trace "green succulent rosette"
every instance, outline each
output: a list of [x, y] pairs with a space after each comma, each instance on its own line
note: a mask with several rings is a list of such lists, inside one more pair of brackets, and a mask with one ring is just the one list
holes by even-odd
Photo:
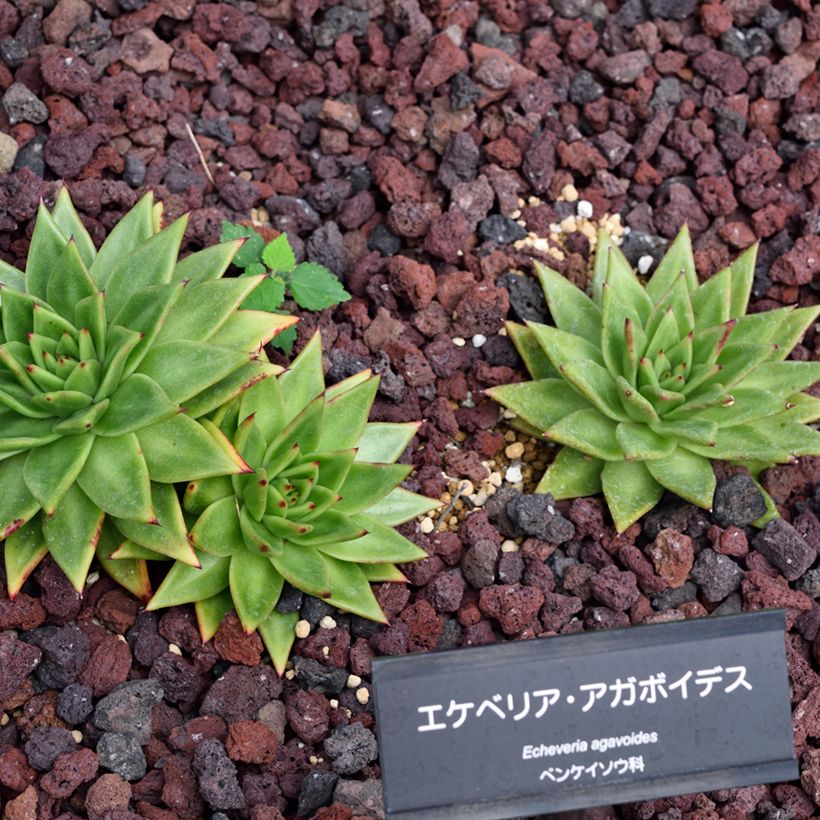
[[317, 333], [288, 369], [278, 377], [259, 382], [212, 417], [254, 473], [207, 478], [188, 483], [182, 505], [193, 518], [189, 536], [201, 566], [197, 568], [177, 560], [149, 603], [149, 609], [194, 602], [203, 638], [213, 636], [225, 613], [234, 608], [245, 631], [259, 630], [277, 669], [283, 671], [293, 640], [298, 613], [283, 613], [275, 609], [285, 582], [340, 609], [377, 621], [386, 621], [369, 583], [407, 580], [394, 564], [423, 559], [427, 554], [393, 528], [432, 509], [440, 503], [397, 486], [409, 475], [412, 466], [395, 463], [419, 428], [417, 423], [367, 423], [379, 380], [367, 370], [330, 387], [324, 387], [321, 339]]
[[509, 323], [508, 331], [534, 381], [495, 387], [486, 392], [517, 415], [517, 424], [529, 434], [563, 445], [536, 489], [560, 499], [588, 496], [602, 491], [618, 531], [623, 531], [657, 503], [666, 489], [702, 508], [711, 508], [716, 481], [710, 459], [743, 464], [755, 474], [765, 467], [820, 453], [820, 433], [807, 425], [820, 419], [820, 400], [802, 392], [820, 379], [820, 362], [784, 361], [820, 312], [820, 307], [789, 307], [745, 315], [754, 275], [756, 246], [745, 251], [731, 265], [698, 284], [690, 237], [685, 226], [674, 240], [645, 287], [605, 233], [599, 233], [590, 297], [547, 266], [535, 265], [555, 326], [530, 322], [525, 326]]
[[177, 259], [187, 220], [182, 218], [161, 229], [162, 209], [147, 195], [116, 225], [98, 252], [63, 188], [52, 211], [40, 205], [24, 272], [4, 263], [0, 267], [0, 527], [9, 592], [13, 596], [47, 552], [81, 591], [96, 550], [111, 574], [139, 596], [151, 594], [143, 561], [108, 561], [112, 551], [131, 541], [178, 560], [196, 564], [173, 483], [250, 470], [223, 433], [205, 416], [254, 382], [280, 371], [257, 357], [262, 344], [295, 320], [290, 317], [236, 309], [264, 277], [221, 278], [242, 242], [228, 242]]

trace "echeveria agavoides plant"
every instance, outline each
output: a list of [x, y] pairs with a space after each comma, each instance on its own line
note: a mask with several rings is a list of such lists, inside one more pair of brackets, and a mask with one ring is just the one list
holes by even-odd
[[123, 543], [135, 543], [185, 563], [196, 564], [173, 482], [251, 471], [221, 430], [205, 417], [255, 381], [282, 370], [257, 357], [262, 344], [296, 320], [291, 317], [237, 308], [264, 277], [221, 278], [242, 241], [220, 244], [178, 259], [186, 218], [161, 228], [162, 210], [147, 194], [124, 216], [97, 251], [65, 189], [61, 189], [52, 212], [40, 205], [24, 273], [4, 263], [0, 266], [2, 329], [0, 336], [0, 540], [5, 539], [5, 562], [9, 591], [13, 595], [48, 551], [77, 589], [81, 590], [96, 549], [112, 574], [138, 595], [150, 594], [143, 562], [106, 560]]
[[194, 518], [189, 534], [201, 568], [177, 560], [149, 604], [149, 610], [194, 601], [203, 637], [211, 637], [226, 612], [233, 608], [246, 631], [258, 629], [279, 672], [283, 670], [292, 643], [298, 612], [284, 613], [275, 609], [285, 582], [340, 609], [377, 621], [385, 621], [369, 582], [406, 580], [395, 564], [424, 558], [426, 553], [392, 528], [436, 507], [439, 502], [399, 488], [412, 466], [395, 463], [419, 427], [416, 423], [367, 423], [379, 380], [366, 370], [326, 389], [323, 376], [321, 338], [316, 334], [286, 372], [258, 383], [215, 413], [213, 419], [254, 472], [190, 481], [182, 505]]
[[644, 288], [621, 252], [602, 231], [599, 235], [590, 297], [557, 272], [537, 264], [537, 270], [555, 326], [529, 322], [526, 327], [512, 323], [507, 328], [534, 381], [497, 387], [487, 392], [516, 413], [523, 429], [563, 446], [536, 489], [560, 499], [587, 496], [602, 490], [618, 530], [623, 531], [659, 501], [665, 489], [707, 510], [711, 507], [716, 479], [709, 459], [745, 464], [752, 472], [802, 456], [820, 454], [820, 433], [806, 425], [820, 418], [820, 400], [802, 392], [820, 379], [820, 362], [784, 360], [820, 312], [820, 306], [780, 309], [745, 315], [755, 268], [756, 247], [746, 250], [730, 265], [699, 285], [688, 230], [681, 230]]

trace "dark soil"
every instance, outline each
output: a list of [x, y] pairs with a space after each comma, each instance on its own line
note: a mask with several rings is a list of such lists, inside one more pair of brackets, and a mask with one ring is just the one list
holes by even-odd
[[[783, 522], [761, 535], [748, 526], [756, 499], [727, 471], [713, 515], [670, 499], [619, 537], [597, 498], [559, 504], [555, 516], [516, 496], [538, 478], [551, 454], [509, 430], [482, 389], [526, 376], [502, 328], [505, 317], [549, 321], [542, 296], [526, 274], [539, 257], [583, 285], [595, 226], [604, 224], [645, 271], [686, 219], [695, 238], [699, 271], [706, 278], [758, 238], [761, 242], [753, 310], [818, 302], [820, 258], [820, 6], [809, 1], [583, 0], [266, 0], [215, 4], [181, 0], [0, 0], [0, 88], [0, 217], [0, 253], [11, 262], [24, 259], [39, 198], [50, 199], [63, 178], [97, 242], [147, 188], [156, 189], [170, 219], [190, 210], [189, 250], [218, 240], [221, 219], [253, 221], [287, 231], [300, 256], [327, 264], [355, 297], [331, 313], [302, 317], [297, 350], [319, 324], [325, 336], [329, 383], [369, 365], [383, 375], [374, 420], [427, 419], [405, 457], [419, 468], [407, 485], [450, 503], [443, 519], [403, 527], [431, 556], [406, 570], [410, 586], [383, 585], [376, 592], [391, 621], [386, 629], [335, 612], [314, 599], [286, 596], [312, 630], [295, 648], [294, 667], [281, 682], [265, 662], [261, 642], [229, 618], [211, 644], [201, 644], [190, 608], [151, 614], [106, 578], [93, 581], [81, 600], [53, 564], [45, 562], [16, 601], [0, 600], [0, 788], [5, 818], [221, 818], [345, 820], [384, 817], [368, 677], [371, 657], [784, 605], [801, 782], [721, 791], [589, 812], [590, 817], [794, 820], [820, 811], [820, 569], [812, 569], [820, 546], [820, 458], [770, 470], [764, 482], [783, 512]], [[792, 355], [803, 360], [820, 355], [820, 336], [812, 331]], [[212, 181], [199, 160], [188, 126], [204, 155]]]

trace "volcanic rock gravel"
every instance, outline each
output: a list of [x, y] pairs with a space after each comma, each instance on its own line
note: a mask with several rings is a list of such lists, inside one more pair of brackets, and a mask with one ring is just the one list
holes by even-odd
[[[396, 0], [201, 2], [190, 0], [0, 0], [0, 256], [21, 265], [41, 195], [49, 202], [63, 179], [97, 243], [146, 189], [156, 189], [170, 219], [190, 211], [186, 250], [217, 241], [223, 219], [255, 221], [268, 236], [286, 230], [298, 256], [328, 264], [354, 296], [335, 310], [302, 317], [296, 349], [320, 326], [326, 339], [329, 384], [368, 366], [383, 376], [373, 419], [426, 422], [403, 458], [418, 468], [406, 485], [451, 504], [444, 519], [402, 527], [429, 555], [405, 570], [410, 586], [378, 585], [375, 592], [391, 623], [383, 628], [286, 589], [279, 607], [299, 613], [311, 632], [296, 643], [294, 668], [280, 681], [266, 662], [260, 641], [228, 618], [212, 643], [202, 645], [189, 608], [149, 614], [105, 577], [92, 582], [81, 599], [52, 561], [45, 561], [14, 601], [0, 597], [1, 792], [5, 818], [220, 818], [345, 820], [384, 816], [368, 675], [372, 657], [771, 607], [785, 607], [796, 742], [801, 759], [801, 783], [734, 789], [642, 803], [594, 813], [627, 818], [808, 818], [820, 811], [820, 620], [818, 458], [771, 469], [763, 479], [784, 517], [761, 532], [749, 526], [762, 509], [752, 481], [722, 467], [713, 516], [670, 497], [622, 535], [615, 535], [598, 498], [559, 503], [521, 495], [543, 471], [545, 450], [515, 439], [482, 389], [527, 377], [511, 343], [499, 332], [505, 319], [549, 321], [547, 306], [530, 273], [539, 258], [583, 285], [596, 225], [613, 232], [631, 261], [646, 273], [685, 220], [690, 224], [700, 275], [710, 276], [741, 249], [761, 241], [751, 310], [817, 303], [820, 257], [820, 6], [809, 1], [583, 0]], [[818, 357], [820, 337], [811, 330], [792, 358]]]

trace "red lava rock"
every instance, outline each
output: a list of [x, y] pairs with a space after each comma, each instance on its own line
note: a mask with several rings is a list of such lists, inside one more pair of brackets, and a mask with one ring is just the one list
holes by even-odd
[[544, 594], [537, 588], [515, 584], [488, 586], [481, 590], [479, 598], [479, 607], [484, 614], [498, 621], [502, 629], [506, 635], [515, 635], [533, 622], [544, 602]]
[[223, 620], [213, 639], [214, 648], [221, 658], [231, 663], [238, 663], [253, 667], [258, 666], [261, 660], [263, 646], [261, 638], [256, 631], [249, 634], [243, 629], [235, 612], [230, 612]]
[[258, 711], [263, 705], [278, 697], [282, 690], [282, 685], [272, 667], [265, 665], [255, 667], [233, 666], [213, 684], [204, 699], [200, 710], [200, 714], [217, 714], [229, 724], [242, 719], [255, 719]]
[[140, 606], [139, 602], [123, 589], [115, 588], [105, 593], [95, 604], [95, 612], [100, 621], [113, 631], [119, 634], [124, 634], [134, 625]]
[[705, 33], [710, 37], [717, 37], [724, 32], [732, 28], [733, 20], [731, 10], [726, 5], [718, 3], [704, 3], [699, 9], [701, 24]]
[[436, 36], [431, 40], [428, 53], [414, 81], [414, 89], [418, 94], [436, 88], [464, 69], [468, 66], [468, 59], [466, 53], [459, 48], [447, 33], [443, 33]]
[[307, 743], [315, 743], [319, 741], [327, 734], [329, 727], [329, 714], [330, 708], [326, 698], [318, 692], [311, 690], [298, 690], [286, 699], [287, 715], [291, 727], [301, 740]]
[[230, 758], [236, 761], [255, 764], [265, 764], [271, 762], [275, 757], [277, 742], [274, 732], [263, 723], [252, 721], [240, 721], [229, 726], [226, 748]]
[[199, 817], [203, 816], [203, 804], [199, 794], [196, 780], [190, 760], [185, 756], [180, 754], [166, 757], [163, 763], [164, 784], [162, 790], [162, 802], [185, 820], [194, 820]]
[[640, 549], [631, 544], [625, 544], [618, 550], [618, 556], [622, 564], [636, 576], [638, 585], [642, 592], [649, 596], [656, 596], [669, 587], [666, 579], [656, 574], [652, 566]]
[[10, 632], [0, 634], [0, 700], [5, 700], [19, 689], [28, 676], [37, 666], [40, 662], [42, 654], [41, 650], [37, 647], [19, 640]]
[[556, 150], [557, 137], [550, 131], [545, 130], [533, 140], [525, 154], [522, 168], [524, 175], [529, 182], [535, 194], [545, 193], [549, 188], [555, 172]]
[[745, 87], [748, 80], [748, 75], [741, 61], [735, 56], [713, 49], [709, 49], [696, 57], [692, 64], [695, 70], [705, 77], [727, 95], [738, 93]]
[[101, 697], [109, 693], [119, 684], [125, 682], [131, 667], [132, 660], [131, 652], [127, 643], [114, 636], [108, 635], [94, 649], [88, 662], [80, 674], [78, 681], [92, 689], [94, 697]]
[[89, 820], [106, 820], [111, 812], [122, 811], [127, 811], [132, 795], [132, 789], [130, 784], [117, 774], [109, 773], [103, 775], [93, 783], [86, 794], [85, 805]]
[[465, 294], [458, 303], [454, 311], [453, 329], [455, 333], [466, 337], [478, 334], [490, 335], [496, 333], [503, 323], [509, 309], [509, 296], [505, 288], [498, 288], [485, 285], [480, 285]]
[[809, 284], [820, 272], [820, 236], [806, 236], [797, 239], [793, 248], [775, 261], [771, 268], [770, 273], [772, 280], [789, 285], [802, 285]]
[[72, 51], [55, 45], [49, 45], [42, 48], [41, 53], [40, 70], [45, 82], [53, 91], [62, 93], [69, 97], [73, 97], [86, 93], [92, 89], [98, 77], [97, 71], [87, 62]]
[[660, 531], [652, 545], [647, 550], [659, 576], [664, 579], [671, 588], [679, 588], [686, 581], [694, 563], [694, 554], [691, 538], [671, 528], [667, 528]]
[[418, 202], [407, 200], [397, 202], [390, 208], [387, 221], [389, 228], [397, 235], [408, 238], [419, 238], [424, 236], [428, 233], [431, 223], [441, 215], [441, 210], [435, 202]]
[[205, 715], [200, 717], [196, 717], [172, 729], [168, 738], [169, 744], [175, 749], [190, 755], [201, 740], [212, 738], [224, 740], [227, 732], [226, 722], [216, 715]]
[[37, 772], [28, 764], [26, 756], [22, 750], [13, 746], [5, 746], [0, 753], [0, 784], [16, 792], [22, 792], [37, 779]]
[[773, 578], [757, 570], [750, 570], [744, 577], [742, 583], [742, 591], [745, 604], [747, 609], [762, 609], [783, 607], [786, 611], [787, 626], [790, 630], [799, 613], [812, 609], [811, 599], [803, 593], [789, 588], [785, 581]]
[[39, 599], [30, 596], [24, 593], [20, 593], [12, 600], [0, 596], [0, 629], [21, 629], [27, 631], [35, 629], [45, 621], [47, 614]]
[[591, 576], [589, 580], [591, 594], [599, 601], [615, 611], [625, 611], [636, 603], [640, 594], [637, 587], [637, 578], [631, 571], [619, 571], [614, 565], [604, 567], [598, 572]]
[[417, 310], [424, 308], [431, 302], [436, 292], [436, 283], [434, 271], [429, 265], [420, 264], [411, 259], [401, 256], [395, 256], [388, 261], [389, 283], [395, 293], [406, 300]]
[[329, 629], [321, 628], [299, 643], [299, 654], [319, 661], [325, 665], [340, 668], [347, 666], [350, 643], [350, 634], [347, 630], [339, 628]]
[[409, 626], [408, 641], [408, 650], [412, 652], [416, 651], [432, 651], [436, 646], [444, 628], [443, 620], [437, 614], [433, 607], [425, 601], [419, 600], [403, 611], [401, 615], [402, 620]]
[[[713, 541], [713, 549], [719, 553], [735, 557], [745, 557], [748, 553], [748, 541], [745, 533], [741, 528], [734, 526], [730, 526], [718, 534]], [[710, 539], [711, 537], [711, 528], [710, 529]]]
[[444, 457], [445, 467], [448, 474], [459, 477], [465, 477], [475, 484], [479, 483], [490, 475], [488, 468], [482, 464], [476, 451], [448, 450]]
[[69, 753], [61, 754], [57, 759], [51, 771], [44, 775], [39, 784], [45, 792], [55, 798], [68, 798], [82, 784], [93, 779], [98, 771], [99, 761], [97, 754], [90, 749], [85, 748]]
[[37, 792], [34, 786], [28, 786], [22, 794], [10, 801], [5, 805], [3, 814], [4, 820], [30, 820], [37, 816], [38, 796]]
[[598, 70], [605, 78], [618, 85], [629, 85], [640, 77], [651, 62], [649, 55], [644, 50], [632, 50], [623, 52], [604, 59], [598, 66]]

